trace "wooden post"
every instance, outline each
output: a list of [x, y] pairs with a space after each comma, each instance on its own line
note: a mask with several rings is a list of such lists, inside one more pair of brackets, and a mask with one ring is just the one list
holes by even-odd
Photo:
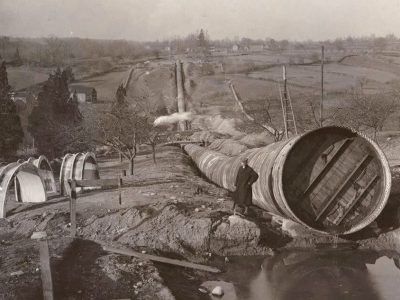
[[73, 179], [69, 181], [71, 187], [70, 206], [70, 224], [71, 222], [70, 233], [73, 238], [74, 237], [76, 236], [76, 196], [77, 198], [76, 189], [76, 181]]
[[120, 171], [122, 172], [121, 173], [123, 177], [126, 177], [126, 170], [124, 169]]
[[51, 274], [50, 259], [48, 243], [46, 239], [39, 241], [40, 266], [42, 283], [43, 297], [44, 300], [53, 300], [53, 287]]
[[122, 205], [122, 193], [121, 189], [122, 185], [122, 179], [120, 175], [118, 178], [118, 190], [119, 194], [118, 197], [119, 201], [119, 205]]
[[320, 127], [324, 126], [323, 125], [323, 110], [324, 92], [324, 47], [322, 44], [321, 49], [321, 94], [320, 111]]

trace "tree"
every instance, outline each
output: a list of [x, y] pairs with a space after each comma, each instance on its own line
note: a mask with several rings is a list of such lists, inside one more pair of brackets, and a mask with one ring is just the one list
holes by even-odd
[[77, 98], [70, 95], [68, 84], [68, 76], [66, 72], [62, 71], [58, 68], [54, 73], [50, 75], [38, 96], [38, 104], [33, 110], [29, 118], [29, 125], [28, 129], [35, 139], [37, 147], [40, 153], [45, 155], [51, 159], [60, 156], [67, 152], [86, 151], [89, 146], [87, 142], [85, 130], [82, 125], [82, 116], [79, 110]]
[[21, 65], [22, 63], [22, 61], [19, 50], [17, 47], [16, 50], [14, 54], [13, 60], [13, 64], [16, 65]]
[[116, 104], [112, 107], [111, 112], [102, 114], [96, 119], [94, 119], [95, 141], [103, 145], [110, 147], [129, 161], [129, 174], [133, 176], [134, 166], [134, 160], [137, 154], [137, 146], [143, 142], [147, 126], [147, 118], [140, 113], [137, 105], [125, 103], [126, 104]]
[[351, 127], [361, 131], [372, 131], [373, 140], [376, 140], [378, 132], [382, 130], [389, 117], [396, 111], [399, 105], [397, 98], [390, 94], [381, 92], [376, 94], [365, 94], [362, 89], [353, 89], [348, 94], [347, 100], [348, 104], [347, 106], [340, 109], [335, 117], [335, 123]]
[[5, 157], [11, 155], [18, 149], [19, 145], [22, 141], [23, 137], [23, 132], [21, 124], [16, 108], [15, 104], [11, 98], [10, 94], [11, 88], [8, 83], [8, 79], [5, 61], [1, 63], [0, 70], [0, 155], [3, 155]]

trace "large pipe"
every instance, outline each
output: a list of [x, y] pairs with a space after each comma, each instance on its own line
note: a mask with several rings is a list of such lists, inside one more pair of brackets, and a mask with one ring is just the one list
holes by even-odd
[[30, 163], [31, 163], [38, 168], [39, 173], [43, 180], [45, 185], [46, 192], [49, 196], [57, 194], [57, 190], [56, 183], [53, 171], [51, 167], [50, 163], [47, 158], [43, 155], [40, 156], [40, 157], [36, 159], [31, 157], [26, 161]]
[[259, 179], [253, 184], [253, 204], [273, 214], [292, 220], [320, 233], [343, 234], [349, 234], [358, 231], [372, 222], [382, 211], [390, 194], [391, 182], [391, 175], [388, 163], [383, 153], [376, 143], [354, 131], [344, 127], [324, 127], [287, 140], [271, 144], [262, 148], [251, 149], [238, 156], [232, 157], [192, 144], [184, 146], [185, 151], [190, 155], [198, 167], [206, 177], [216, 184], [231, 191], [235, 190], [235, 180], [242, 159], [246, 157], [249, 161], [249, 165], [258, 173]]
[[14, 191], [16, 202], [31, 202], [36, 203], [41, 202], [45, 202], [47, 199], [44, 182], [39, 173], [39, 170], [32, 164], [28, 162], [19, 163], [15, 162], [4, 166], [0, 166], [0, 218], [5, 218], [7, 209], [7, 195], [10, 191], [13, 181], [15, 187]]
[[[96, 158], [94, 154], [90, 152], [87, 153], [67, 154], [64, 156], [60, 171], [60, 189], [62, 195], [70, 195], [71, 189], [68, 180], [73, 179], [79, 180], [94, 179], [100, 179]], [[81, 192], [81, 188], [77, 188], [77, 192]], [[84, 188], [87, 189], [92, 189], [90, 188]]]

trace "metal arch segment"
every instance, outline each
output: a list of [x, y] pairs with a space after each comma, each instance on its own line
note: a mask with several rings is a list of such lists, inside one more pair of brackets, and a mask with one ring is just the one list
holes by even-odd
[[6, 196], [9, 189], [12, 183], [12, 179], [15, 177], [17, 178], [20, 184], [21, 191], [21, 198], [22, 202], [44, 202], [48, 199], [45, 190], [44, 183], [36, 167], [30, 163], [26, 162], [20, 163], [15, 162], [8, 165], [2, 168], [0, 172], [0, 217], [5, 219], [6, 215]]
[[42, 155], [38, 157], [40, 158], [34, 160], [33, 163], [39, 170], [39, 173], [42, 177], [45, 183], [46, 191], [48, 193], [53, 194], [57, 192], [56, 184], [54, 175], [53, 170], [47, 157], [43, 155]]
[[79, 155], [81, 155], [81, 153], [77, 153], [75, 154], [66, 154], [64, 157], [60, 173], [60, 178], [61, 194], [64, 195], [70, 195], [70, 187], [68, 183], [68, 180], [76, 178], [74, 176], [74, 172], [76, 165], [76, 160]]
[[64, 179], [65, 167], [67, 159], [73, 154], [71, 154], [68, 153], [64, 155], [60, 169], [59, 179], [60, 187], [60, 194], [63, 195], [64, 193]]

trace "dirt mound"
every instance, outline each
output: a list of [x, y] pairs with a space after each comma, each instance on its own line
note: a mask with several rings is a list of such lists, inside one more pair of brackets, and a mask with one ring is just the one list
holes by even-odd
[[155, 205], [142, 210], [138, 208], [132, 208], [122, 212], [116, 212], [87, 222], [83, 227], [80, 233], [87, 239], [97, 239], [120, 242], [133, 247], [142, 247], [163, 252], [175, 253], [196, 261], [201, 260], [209, 252], [219, 255], [248, 255], [269, 253], [270, 249], [262, 246], [262, 236], [260, 228], [254, 222], [237, 217], [227, 218], [223, 211], [216, 211], [211, 207], [202, 206], [196, 209], [194, 213], [181, 205], [169, 204], [163, 206]]

